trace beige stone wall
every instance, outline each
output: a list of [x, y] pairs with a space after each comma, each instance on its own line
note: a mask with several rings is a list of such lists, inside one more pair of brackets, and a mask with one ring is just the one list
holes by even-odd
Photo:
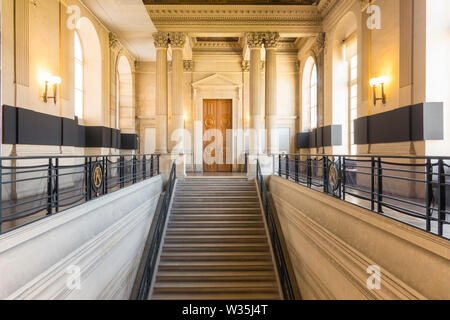
[[[61, 117], [74, 118], [74, 105], [73, 88], [74, 84], [73, 55], [73, 30], [68, 27], [67, 23], [71, 18], [72, 13], [66, 13], [69, 6], [76, 5], [80, 10], [80, 18], [87, 18], [92, 24], [97, 34], [101, 51], [101, 83], [99, 87], [101, 98], [100, 110], [95, 111], [95, 119], [88, 121], [88, 125], [113, 127], [111, 112], [115, 112], [115, 75], [117, 57], [121, 54], [126, 56], [132, 63], [135, 59], [118, 43], [115, 48], [111, 48], [109, 38], [110, 32], [79, 0], [67, 0], [63, 1], [53, 0], [39, 1], [36, 6], [27, 0], [17, 0], [15, 10], [13, 0], [2, 1], [2, 104], [11, 105]], [[16, 155], [57, 154], [110, 153], [116, 150], [91, 150], [69, 147], [29, 146], [20, 146], [2, 145], [2, 156]], [[43, 92], [43, 83], [40, 77], [44, 74], [59, 76], [63, 81], [58, 88], [58, 97], [56, 105], [52, 102], [44, 103], [41, 97]], [[87, 100], [84, 108], [92, 107]], [[84, 119], [79, 122], [84, 124]]]
[[[271, 193], [273, 197], [296, 276], [299, 288], [303, 299], [313, 300], [344, 299], [449, 299], [450, 274], [444, 271], [450, 268], [450, 247], [448, 241], [412, 227], [296, 184], [272, 175], [269, 181]], [[370, 276], [367, 272], [367, 268], [374, 265], [379, 266], [381, 271], [381, 290], [370, 290], [367, 285], [367, 281]]]
[[[337, 41], [336, 32], [340, 22], [351, 13], [357, 26], [356, 33], [358, 44], [358, 117], [384, 112], [415, 103], [440, 101], [444, 103], [444, 110], [450, 102], [447, 89], [448, 85], [448, 72], [450, 64], [443, 56], [443, 52], [448, 52], [448, 37], [444, 34], [448, 27], [448, 20], [445, 16], [448, 2], [413, 0], [380, 0], [375, 3], [381, 10], [381, 29], [370, 31], [367, 27], [368, 14], [363, 9], [362, 2], [354, 0], [339, 0], [323, 21], [323, 30], [326, 34], [324, 54], [324, 125], [336, 124], [337, 112], [347, 112], [347, 106], [337, 103], [334, 98], [335, 83], [334, 78], [337, 71], [333, 51]], [[449, 135], [446, 131], [444, 141], [408, 142], [366, 145], [358, 146], [358, 154], [413, 155], [443, 155], [443, 149], [448, 154]], [[370, 78], [388, 76], [390, 80], [386, 87], [387, 103], [384, 105], [380, 102], [373, 106], [371, 89], [369, 83]], [[299, 51], [299, 59], [301, 61], [300, 76], [306, 60], [310, 55], [317, 59], [314, 53], [315, 41], [309, 41]], [[344, 147], [333, 147], [314, 150], [302, 150], [302, 152], [323, 152], [347, 154], [348, 150]], [[444, 124], [450, 120], [448, 111], [444, 112]], [[430, 85], [439, 78], [439, 86]], [[408, 19], [413, 19], [410, 24]]]

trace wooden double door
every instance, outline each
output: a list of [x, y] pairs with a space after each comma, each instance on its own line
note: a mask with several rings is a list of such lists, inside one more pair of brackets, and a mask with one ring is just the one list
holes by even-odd
[[203, 172], [232, 172], [232, 100], [216, 99], [209, 99], [207, 100], [203, 100]]

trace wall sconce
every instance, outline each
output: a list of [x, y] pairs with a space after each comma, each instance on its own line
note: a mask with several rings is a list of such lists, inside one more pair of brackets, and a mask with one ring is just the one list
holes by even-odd
[[[374, 103], [375, 106], [377, 102], [377, 101], [381, 100], [383, 104], [386, 104], [386, 97], [385, 93], [384, 86], [388, 81], [389, 83], [389, 78], [385, 76], [381, 76], [383, 77], [373, 78], [370, 80], [370, 84], [373, 89]], [[377, 98], [377, 92], [376, 88], [381, 86], [381, 97]]]
[[[53, 99], [55, 104], [56, 104], [57, 94], [57, 85], [61, 84], [61, 78], [56, 76], [47, 76], [43, 78], [44, 84], [44, 88], [43, 101], [47, 104], [48, 100]], [[49, 90], [53, 90], [52, 96], [49, 95]]]

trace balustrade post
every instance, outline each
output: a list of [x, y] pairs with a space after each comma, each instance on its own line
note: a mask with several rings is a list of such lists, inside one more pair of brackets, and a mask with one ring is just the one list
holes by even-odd
[[431, 218], [432, 214], [431, 207], [431, 203], [433, 195], [432, 176], [432, 170], [431, 159], [427, 159], [426, 168], [426, 229], [427, 231], [431, 231]]
[[346, 157], [344, 156], [342, 160], [342, 198], [345, 202], [346, 198], [346, 184], [347, 180], [346, 167]]
[[280, 178], [282, 175], [282, 161], [281, 154], [278, 155], [278, 161], [279, 163], [278, 174]]
[[328, 193], [328, 182], [329, 184], [327, 171], [328, 165], [328, 157], [325, 156], [324, 155], [322, 160], [323, 162], [323, 189], [324, 193]]
[[371, 157], [371, 210], [374, 211], [375, 209], [375, 158], [373, 157]]
[[381, 157], [378, 157], [378, 199], [378, 213], [383, 213], [382, 209], [382, 205], [383, 197], [382, 198], [383, 190], [383, 177]]
[[438, 224], [438, 234], [439, 236], [443, 236], [443, 229], [444, 223], [446, 219], [446, 187], [445, 182], [446, 184], [444, 165], [443, 159], [439, 159], [438, 166], [439, 179], [438, 177], [439, 185], [439, 203]]
[[299, 183], [299, 156], [297, 155], [295, 155], [295, 182], [298, 183]]
[[2, 195], [3, 183], [3, 161], [4, 160], [0, 159], [0, 235], [2, 232], [2, 221], [3, 217], [2, 213], [3, 201]]
[[53, 192], [52, 174], [53, 172], [53, 162], [51, 157], [49, 158], [48, 169], [47, 188], [47, 215], [51, 215], [52, 213]]
[[286, 179], [288, 180], [290, 179], [290, 175], [289, 160], [289, 155], [287, 155], [285, 156], [286, 168]]
[[57, 214], [59, 211], [59, 158], [55, 158], [55, 192], [54, 196], [55, 200], [55, 210]]
[[309, 154], [307, 157], [307, 185], [310, 189], [312, 186], [312, 168], [311, 157]]

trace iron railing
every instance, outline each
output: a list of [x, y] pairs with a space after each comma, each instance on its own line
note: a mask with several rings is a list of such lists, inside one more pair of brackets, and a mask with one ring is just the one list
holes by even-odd
[[132, 296], [133, 300], [147, 300], [149, 296], [151, 286], [161, 244], [169, 210], [176, 179], [176, 163], [174, 162], [172, 166], [166, 189], [164, 195], [157, 208], [149, 233], [143, 257], [145, 257], [143, 272], [141, 277], [136, 281], [140, 281], [136, 287], [138, 289], [136, 293], [133, 292]]
[[256, 177], [259, 191], [269, 233], [278, 274], [283, 295], [285, 300], [295, 300], [300, 298], [294, 273], [291, 267], [291, 264], [280, 225], [277, 216], [275, 208], [269, 196], [261, 169], [259, 160], [257, 160]]
[[442, 157], [416, 157], [356, 155], [308, 155], [288, 154], [278, 156], [274, 161], [275, 174], [292, 181], [370, 210], [401, 222], [411, 225], [444, 238], [450, 239], [450, 158]]
[[159, 174], [159, 155], [107, 155], [103, 156], [67, 156], [33, 157], [0, 158], [0, 233], [12, 230], [32, 222], [55, 214], [132, 184], [145, 180]]

